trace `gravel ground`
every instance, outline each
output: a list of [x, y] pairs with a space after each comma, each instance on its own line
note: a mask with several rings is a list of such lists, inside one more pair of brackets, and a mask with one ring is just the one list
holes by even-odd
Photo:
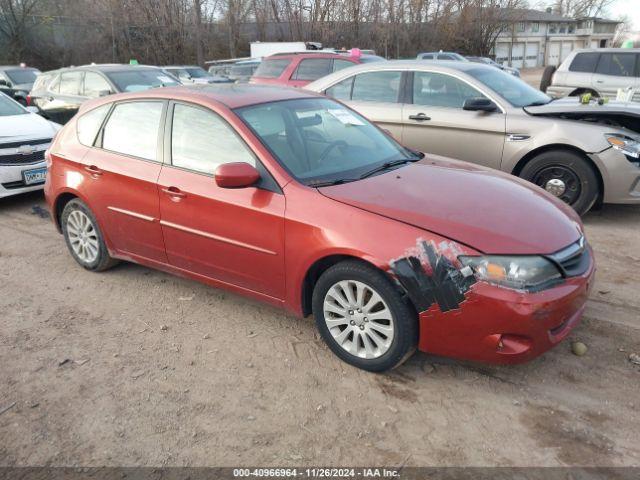
[[640, 353], [640, 207], [610, 206], [585, 218], [587, 232], [600, 266], [584, 320], [569, 340], [580, 340], [589, 347], [585, 357], [572, 355], [569, 341], [529, 364], [511, 367], [494, 367], [451, 361], [419, 353], [390, 375], [368, 374], [341, 363], [323, 346], [310, 319], [297, 320], [277, 310], [198, 283], [126, 263], [99, 275], [77, 267], [46, 215], [40, 193], [0, 200], [0, 465], [134, 466], [339, 465], [464, 465], [535, 466], [580, 465], [617, 466], [640, 465], [639, 367], [628, 360], [631, 353]]

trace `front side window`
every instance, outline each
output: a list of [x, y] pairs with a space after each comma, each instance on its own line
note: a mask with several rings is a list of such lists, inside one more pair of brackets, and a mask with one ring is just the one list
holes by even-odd
[[303, 59], [299, 64], [294, 75], [295, 80], [301, 80], [312, 81], [327, 75], [331, 72], [332, 59], [326, 58], [314, 58], [312, 59]]
[[145, 102], [129, 102], [116, 105], [104, 129], [102, 147], [107, 150], [148, 160], [157, 160], [157, 153], [158, 135], [163, 107], [163, 102], [143, 101]]
[[636, 59], [636, 54], [632, 53], [602, 53], [596, 69], [596, 73], [607, 75], [629, 77], [634, 76]]
[[225, 121], [214, 113], [200, 108], [177, 104], [174, 109], [172, 126], [171, 149], [172, 165], [194, 171], [212, 175], [220, 164], [235, 162], [245, 162], [255, 166], [256, 160], [248, 148]]
[[462, 108], [465, 101], [469, 98], [484, 97], [480, 92], [461, 80], [451, 76], [443, 74], [430, 72], [415, 72], [413, 86], [413, 103], [419, 105], [453, 108]]
[[80, 88], [82, 77], [82, 72], [68, 72], [66, 73], [62, 73], [59, 83], [59, 93], [66, 95], [80, 95]]
[[380, 71], [376, 72], [369, 72], [360, 74], [355, 76], [352, 94], [352, 101], [382, 102], [393, 103], [398, 102], [402, 72], [398, 71]]
[[16, 102], [3, 93], [0, 93], [0, 117], [5, 116], [9, 116], [26, 114], [29, 112]]
[[96, 98], [102, 95], [106, 94], [111, 93], [111, 87], [107, 81], [99, 74], [94, 72], [86, 72], [84, 82], [84, 96], [92, 98]]
[[[265, 59], [260, 64], [255, 71], [255, 76], [262, 78], [278, 78], [284, 71], [290, 63], [290, 59]], [[241, 66], [232, 67], [232, 73], [236, 75], [243, 75], [250, 74], [251, 70], [250, 66], [246, 67], [245, 66], [246, 72], [240, 72]]]
[[363, 117], [340, 104], [332, 100], [324, 98], [309, 98], [268, 103], [239, 108], [235, 111], [270, 151], [283, 167], [302, 183], [309, 185], [340, 180], [356, 180], [366, 172], [389, 161], [416, 160], [416, 156], [398, 144]]
[[594, 73], [600, 54], [596, 52], [586, 52], [584, 53], [578, 53], [573, 60], [569, 68], [570, 71], [579, 72]]
[[475, 68], [466, 71], [466, 73], [495, 92], [515, 107], [521, 107], [546, 104], [550, 102], [551, 98], [539, 90], [532, 87], [522, 80], [501, 70], [493, 68]]
[[111, 105], [107, 104], [94, 109], [84, 114], [78, 118], [77, 125], [77, 133], [80, 143], [86, 146], [93, 146], [98, 132], [102, 124], [105, 117], [110, 109]]

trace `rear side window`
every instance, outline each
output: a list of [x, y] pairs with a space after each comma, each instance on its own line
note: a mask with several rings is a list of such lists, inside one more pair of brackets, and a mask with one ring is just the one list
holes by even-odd
[[202, 173], [213, 174], [219, 165], [232, 162], [245, 162], [255, 166], [255, 159], [248, 149], [227, 123], [214, 113], [200, 108], [177, 104], [174, 109], [172, 127], [171, 149], [172, 165]]
[[290, 63], [290, 59], [265, 59], [259, 65], [255, 72], [255, 77], [268, 78], [277, 78], [280, 76]]
[[98, 132], [103, 121], [111, 106], [110, 104], [106, 105], [103, 105], [88, 112], [79, 117], [77, 121], [77, 133], [80, 143], [86, 146], [93, 146]]
[[634, 76], [635, 69], [636, 55], [632, 53], [602, 53], [597, 66], [596, 72], [600, 74], [616, 76], [630, 77]]
[[423, 54], [419, 57], [422, 59], [426, 59], [425, 60], [429, 59], [433, 59], [434, 57], [434, 55], [432, 54]]
[[80, 95], [81, 82], [82, 78], [82, 72], [68, 72], [62, 74], [60, 78], [59, 87], [59, 93], [67, 95]]
[[332, 59], [326, 58], [315, 58], [311, 59], [303, 59], [298, 66], [294, 78], [298, 80], [307, 80], [312, 81], [327, 75], [330, 73], [332, 65]]
[[398, 100], [402, 72], [396, 71], [381, 71], [364, 73], [355, 76], [352, 92], [352, 101], [358, 101], [385, 102], [397, 102]]
[[570, 71], [579, 72], [593, 73], [596, 68], [600, 54], [596, 52], [590, 52], [586, 53], [578, 53], [573, 60], [569, 68]]
[[107, 81], [99, 74], [94, 72], [86, 72], [84, 82], [84, 96], [92, 98], [96, 98], [105, 93], [111, 93], [111, 87]]
[[146, 101], [144, 102], [129, 102], [116, 105], [104, 129], [102, 145], [104, 149], [149, 160], [157, 160], [157, 152], [158, 134], [163, 108], [163, 102], [156, 102]]
[[333, 98], [340, 100], [351, 100], [351, 93], [354, 77], [350, 77], [338, 83], [326, 90], [325, 94]]
[[334, 72], [342, 69], [351, 67], [355, 65], [355, 63], [345, 60], [339, 59], [335, 59], [333, 65], [333, 70]]

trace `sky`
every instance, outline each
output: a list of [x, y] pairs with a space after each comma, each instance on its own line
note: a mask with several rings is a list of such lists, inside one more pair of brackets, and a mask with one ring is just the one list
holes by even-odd
[[617, 0], [609, 9], [610, 17], [615, 19], [624, 15], [628, 16], [633, 23], [633, 30], [640, 30], [640, 0]]

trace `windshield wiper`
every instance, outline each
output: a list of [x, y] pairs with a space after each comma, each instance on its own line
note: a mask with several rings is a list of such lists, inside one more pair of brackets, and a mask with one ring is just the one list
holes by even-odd
[[529, 104], [524, 107], [541, 106], [548, 104], [553, 100], [548, 100], [550, 101], [536, 101]]
[[395, 166], [401, 165], [406, 163], [415, 162], [422, 158], [414, 158], [412, 159], [403, 159], [388, 161], [366, 172], [358, 178], [363, 179], [382, 171], [386, 170]]
[[336, 185], [347, 183], [359, 180], [360, 179], [350, 179], [346, 178], [348, 179], [341, 179], [325, 181], [312, 181], [306, 184], [309, 186], [314, 187], [320, 187]]

